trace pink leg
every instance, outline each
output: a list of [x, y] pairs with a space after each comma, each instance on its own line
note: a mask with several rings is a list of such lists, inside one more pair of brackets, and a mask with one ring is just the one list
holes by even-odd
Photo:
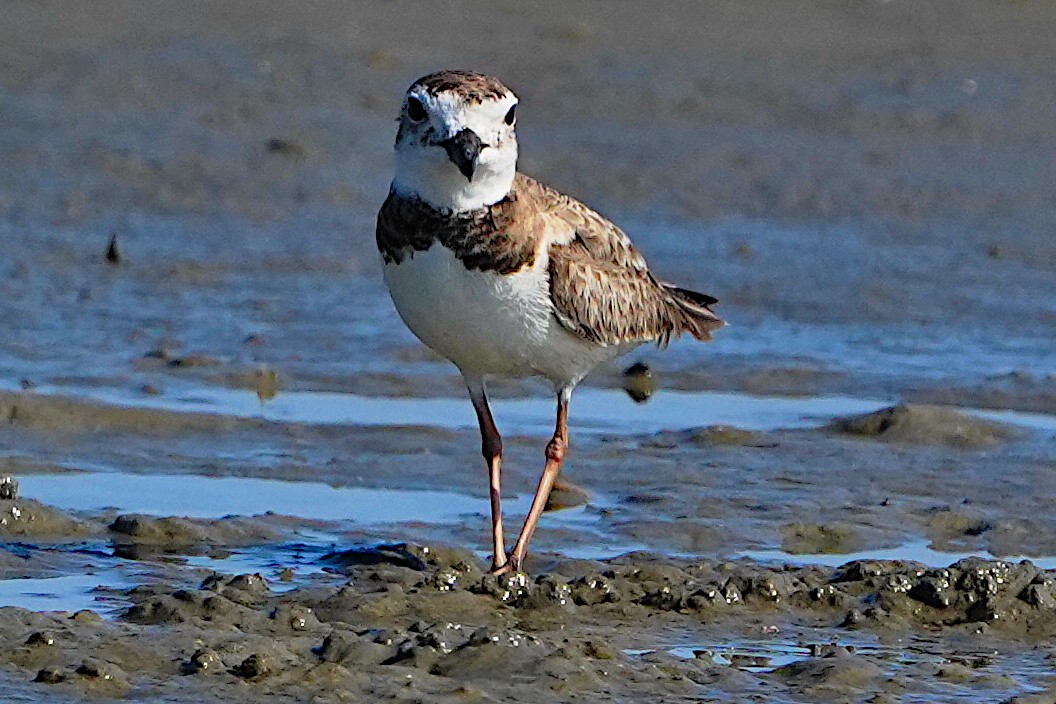
[[569, 392], [563, 391], [559, 394], [556, 426], [554, 434], [546, 448], [546, 462], [529, 512], [521, 532], [507, 563], [498, 572], [515, 572], [520, 571], [526, 552], [555, 481], [560, 472], [568, 447], [568, 428], [567, 421]]
[[506, 564], [507, 560], [505, 551], [501, 510], [501, 501], [500, 478], [502, 454], [502, 441], [489, 406], [482, 382], [471, 383], [467, 381], [472, 401], [477, 415], [482, 441], [482, 453], [489, 470], [492, 523], [493, 557], [492, 570], [498, 570]]

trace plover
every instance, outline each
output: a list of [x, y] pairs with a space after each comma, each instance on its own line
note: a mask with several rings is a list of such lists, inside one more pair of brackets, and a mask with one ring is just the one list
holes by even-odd
[[[395, 146], [395, 171], [389, 194], [378, 215], [376, 237], [384, 265], [384, 277], [396, 309], [410, 330], [425, 344], [455, 364], [463, 376], [479, 422], [483, 454], [489, 470], [494, 573], [520, 570], [529, 544], [568, 449], [568, 404], [574, 388], [593, 368], [646, 342], [663, 346], [684, 332], [704, 342], [725, 323], [710, 309], [717, 299], [656, 279], [625, 233], [604, 217], [578, 201], [517, 172], [516, 95], [496, 78], [475, 72], [448, 70], [427, 75], [410, 85], [402, 103]], [[505, 550], [500, 501], [501, 438], [488, 404], [484, 378], [491, 376], [541, 376], [552, 383], [557, 399], [556, 428], [545, 450], [545, 468], [520, 535], [509, 555]]]

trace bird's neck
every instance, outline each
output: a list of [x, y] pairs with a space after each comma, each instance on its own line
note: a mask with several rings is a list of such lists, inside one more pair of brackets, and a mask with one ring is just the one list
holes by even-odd
[[397, 150], [395, 159], [395, 173], [392, 185], [393, 192], [402, 197], [417, 199], [439, 210], [462, 212], [476, 210], [498, 203], [510, 193], [516, 174], [516, 159], [507, 159], [494, 163], [481, 162], [472, 180], [468, 180], [448, 159], [438, 160], [430, 154], [423, 155], [419, 150]]

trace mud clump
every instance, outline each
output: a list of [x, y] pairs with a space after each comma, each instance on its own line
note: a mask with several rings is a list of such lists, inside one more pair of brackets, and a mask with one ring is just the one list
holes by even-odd
[[853, 695], [862, 690], [874, 686], [883, 680], [885, 673], [880, 667], [866, 659], [851, 652], [844, 648], [834, 648], [823, 656], [794, 662], [777, 669], [774, 674], [805, 693], [835, 697]]
[[181, 667], [181, 672], [186, 675], [205, 673], [215, 673], [224, 670], [224, 664], [220, 655], [214, 650], [210, 648], [199, 648], [192, 655]]
[[74, 518], [59, 510], [32, 499], [0, 499], [0, 536], [27, 538], [35, 538], [84, 536], [93, 532], [93, 527]]
[[555, 511], [587, 504], [590, 497], [585, 489], [559, 476], [554, 485], [545, 505], [545, 511]]
[[68, 434], [80, 432], [95, 432], [110, 431], [153, 435], [200, 431], [209, 432], [226, 432], [236, 429], [263, 427], [266, 422], [258, 419], [240, 419], [223, 415], [203, 413], [183, 414], [154, 409], [112, 406], [88, 400], [38, 394], [31, 391], [14, 392], [0, 391], [0, 424], [7, 424], [36, 431]]
[[14, 500], [18, 498], [18, 493], [19, 485], [17, 480], [8, 475], [6, 476], [0, 477], [0, 500]]
[[122, 555], [132, 557], [155, 550], [184, 548], [196, 546], [256, 544], [277, 538], [277, 534], [272, 529], [253, 519], [228, 518], [221, 520], [193, 519], [174, 517], [159, 518], [137, 514], [121, 514], [108, 526], [115, 546]]
[[924, 526], [928, 536], [940, 549], [947, 545], [955, 545], [957, 541], [961, 541], [981, 536], [991, 531], [994, 526], [982, 516], [974, 512], [959, 507], [955, 508], [944, 507], [930, 510], [924, 514]]
[[347, 573], [356, 568], [384, 565], [405, 568], [420, 572], [431, 568], [441, 572], [451, 570], [462, 572], [480, 573], [482, 565], [479, 559], [468, 550], [445, 547], [423, 546], [404, 543], [398, 543], [331, 553], [321, 558], [324, 563], [330, 565], [333, 569]]
[[656, 390], [656, 379], [650, 367], [642, 362], [637, 362], [625, 370], [623, 376], [623, 388], [630, 398], [637, 403], [645, 403], [652, 397]]
[[687, 445], [714, 446], [726, 446], [735, 447], [739, 446], [756, 447], [765, 446], [765, 434], [760, 432], [747, 430], [727, 425], [713, 425], [693, 429], [674, 431], [662, 431], [655, 434], [643, 442], [643, 446], [657, 448], [672, 449]]
[[37, 673], [33, 681], [37, 683], [50, 684], [56, 684], [64, 681], [66, 677], [60, 669], [52, 666], [48, 666], [40, 669]]
[[902, 404], [863, 415], [837, 419], [832, 426], [838, 432], [863, 437], [903, 443], [941, 445], [969, 449], [984, 449], [1019, 437], [1019, 433], [1011, 427], [991, 421], [971, 417], [953, 409], [936, 406]]
[[113, 233], [110, 238], [105, 253], [105, 260], [109, 265], [116, 266], [121, 265], [125, 261], [118, 243], [118, 237], [116, 233]]
[[741, 445], [745, 446], [758, 445], [763, 441], [764, 436], [761, 432], [747, 430], [727, 425], [712, 425], [693, 431], [691, 436], [693, 441], [698, 444], [713, 445], [729, 445], [734, 446]]
[[248, 680], [259, 680], [270, 676], [279, 672], [281, 666], [275, 658], [266, 653], [254, 653], [248, 657], [235, 667], [231, 669], [231, 673], [238, 677]]
[[783, 532], [784, 536], [781, 549], [790, 554], [840, 554], [856, 552], [863, 544], [860, 536], [853, 526], [832, 524], [813, 524], [797, 523], [784, 527]]
[[130, 622], [145, 625], [197, 623], [225, 624], [241, 628], [266, 624], [270, 617], [261, 612], [270, 596], [270, 591], [264, 579], [258, 574], [233, 576], [215, 575], [206, 579], [198, 590], [179, 589], [168, 593], [155, 593], [150, 587], [142, 587], [130, 591], [128, 595], [135, 603], [124, 613], [123, 618]]

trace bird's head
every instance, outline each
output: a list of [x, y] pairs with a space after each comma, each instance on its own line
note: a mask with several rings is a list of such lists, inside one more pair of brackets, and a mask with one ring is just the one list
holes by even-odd
[[419, 198], [435, 207], [455, 211], [471, 210], [496, 203], [508, 194], [515, 175], [518, 150], [515, 131], [517, 96], [497, 79], [480, 73], [448, 70], [428, 75], [416, 81], [407, 91], [402, 104], [395, 147], [395, 171], [393, 187], [399, 194]]

